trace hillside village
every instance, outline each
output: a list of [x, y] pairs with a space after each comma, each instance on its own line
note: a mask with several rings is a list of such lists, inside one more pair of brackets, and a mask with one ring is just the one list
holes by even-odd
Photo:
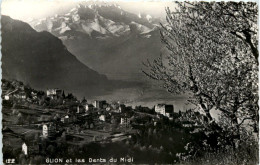
[[136, 2], [110, 1], [40, 1], [36, 2], [16, 0], [9, 1], [5, 0], [1, 5], [1, 31], [2, 77], [1, 81], [2, 129], [2, 142], [3, 164], [146, 164], [207, 165], [251, 165], [259, 163], [259, 83], [258, 15], [259, 7], [256, 2], [221, 2], [141, 1]]
[[[185, 152], [184, 147], [188, 142], [191, 137], [190, 132], [195, 132], [200, 128], [198, 123], [191, 123], [189, 119], [195, 116], [190, 111], [184, 112], [174, 112], [174, 105], [158, 104], [151, 108], [139, 106], [133, 107], [125, 105], [119, 102], [108, 102], [105, 100], [96, 100], [90, 103], [86, 98], [78, 99], [71, 93], [66, 94], [62, 89], [48, 89], [45, 91], [38, 91], [33, 89], [19, 81], [14, 81], [2, 80], [3, 120], [3, 148], [4, 158], [14, 158], [16, 163], [33, 162], [44, 162], [43, 156], [47, 156], [51, 157], [54, 153], [63, 157], [86, 158], [86, 154], [93, 154], [97, 152], [102, 155], [109, 157], [121, 150], [110, 152], [110, 156], [106, 150], [112, 150], [113, 147], [129, 147], [129, 150], [124, 151], [125, 153], [117, 153], [120, 155], [130, 157], [135, 157], [135, 161], [147, 161], [140, 157], [143, 153], [151, 155], [157, 155], [154, 159], [160, 159], [158, 155], [162, 154], [170, 161], [174, 160], [178, 160], [176, 155], [173, 155], [176, 150]], [[96, 148], [95, 152], [88, 149], [91, 144], [93, 149]], [[198, 113], [197, 117], [203, 120]], [[179, 134], [173, 137], [170, 134]]]

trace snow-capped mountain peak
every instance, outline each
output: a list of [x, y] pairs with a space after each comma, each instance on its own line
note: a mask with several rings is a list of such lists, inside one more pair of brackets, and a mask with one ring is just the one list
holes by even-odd
[[141, 13], [139, 13], [138, 16], [140, 18], [142, 18]]
[[[141, 35], [153, 31], [155, 26], [153, 22], [153, 17], [149, 15], [144, 15], [140, 13], [137, 15], [124, 11], [119, 5], [115, 4], [110, 4], [106, 3], [98, 4], [92, 3], [90, 4], [79, 4], [74, 7], [67, 12], [59, 15], [57, 13], [55, 16], [29, 22], [33, 28], [39, 31], [46, 30], [63, 39], [67, 39], [80, 37], [84, 34], [92, 38], [99, 38], [116, 37], [128, 35], [134, 32]], [[79, 36], [79, 34], [83, 34]]]
[[152, 16], [151, 16], [147, 14], [146, 17], [146, 19], [150, 22], [152, 20]]

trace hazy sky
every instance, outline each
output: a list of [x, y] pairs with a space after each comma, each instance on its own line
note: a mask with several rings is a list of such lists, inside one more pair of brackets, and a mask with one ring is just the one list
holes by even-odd
[[[85, 1], [75, 0], [2, 0], [1, 9], [1, 13], [5, 15], [8, 15], [15, 19], [24, 20], [22, 21], [27, 21], [31, 19], [36, 19], [43, 18], [47, 16], [51, 16], [59, 13], [65, 10], [67, 10], [75, 6], [76, 4], [75, 2], [79, 3]], [[126, 1], [105, 1], [111, 3], [115, 3], [121, 6], [121, 8], [127, 11], [138, 14], [139, 12], [143, 12], [151, 15], [157, 17], [165, 17], [165, 7], [168, 6], [172, 8], [174, 8], [174, 2], [167, 1], [159, 2], [151, 2], [145, 1], [147, 2], [130, 1], [132, 2]]]

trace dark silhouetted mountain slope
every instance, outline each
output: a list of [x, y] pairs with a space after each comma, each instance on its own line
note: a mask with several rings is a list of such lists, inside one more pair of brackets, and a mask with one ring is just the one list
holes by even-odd
[[69, 52], [60, 39], [45, 31], [41, 32], [37, 32], [26, 23], [16, 20], [14, 20], [7, 16], [2, 16], [1, 20], [2, 28], [2, 70], [3, 78], [19, 80], [29, 84], [34, 88], [42, 89], [58, 87], [73, 92], [77, 92], [86, 96], [97, 95], [103, 93], [114, 86], [116, 82], [112, 82], [107, 79], [106, 76], [100, 74], [84, 65], [83, 63], [79, 62], [77, 58]]

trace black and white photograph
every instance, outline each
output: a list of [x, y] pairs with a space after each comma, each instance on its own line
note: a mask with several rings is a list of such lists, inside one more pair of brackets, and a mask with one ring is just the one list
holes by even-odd
[[60, 0], [1, 0], [1, 74], [2, 164], [34, 165], [51, 164], [83, 165], [88, 164], [165, 164], [188, 165], [257, 165], [259, 161], [259, 70], [258, 29], [259, 21], [257, 1], [130, 1], [120, 0], [116, 1]]

